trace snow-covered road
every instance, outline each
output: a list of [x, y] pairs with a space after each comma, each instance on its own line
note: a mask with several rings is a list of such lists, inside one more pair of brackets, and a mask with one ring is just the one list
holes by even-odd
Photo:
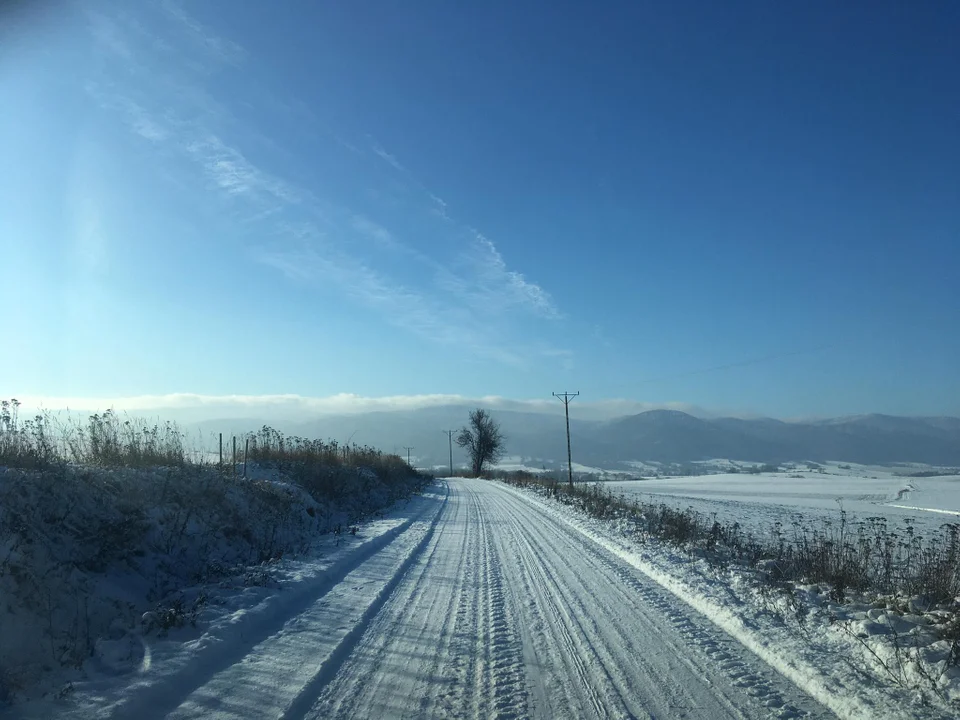
[[144, 702], [131, 701], [114, 707], [113, 716], [245, 718], [454, 718], [708, 718], [833, 717], [830, 713], [707, 620], [641, 573], [531, 498], [492, 481], [444, 480], [433, 501], [375, 552], [365, 552], [311, 599], [277, 622], [273, 632], [254, 639], [246, 652]]

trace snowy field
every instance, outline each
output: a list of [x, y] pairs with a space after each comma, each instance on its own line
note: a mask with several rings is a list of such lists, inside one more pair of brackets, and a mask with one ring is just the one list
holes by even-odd
[[[823, 587], [800, 588], [812, 609], [805, 634], [794, 632], [766, 607], [777, 599], [758, 595], [755, 570], [734, 567], [726, 574], [678, 549], [642, 541], [617, 520], [594, 520], [532, 488], [520, 490], [501, 483], [459, 478], [446, 480], [341, 539], [326, 535], [311, 556], [277, 561], [266, 584], [211, 587], [211, 597], [196, 623], [162, 633], [144, 630], [125, 641], [101, 641], [86, 673], [60, 692], [12, 710], [15, 718], [205, 718], [243, 720], [255, 718], [454, 717], [572, 718], [599, 717], [714, 718], [808, 718], [941, 720], [960, 702], [960, 668], [945, 667], [940, 699], [910, 693], [883, 680], [863, 682], [870, 657], [883, 657], [888, 626], [921, 643], [936, 665], [950, 650], [933, 637], [929, 618], [891, 613], [886, 607], [832, 603]], [[845, 621], [872, 644], [869, 657], [854, 636], [834, 630]]]
[[770, 532], [779, 521], [785, 533], [789, 533], [795, 520], [802, 519], [805, 524], [839, 520], [841, 508], [847, 512], [847, 519], [853, 523], [875, 517], [885, 517], [890, 529], [905, 528], [909, 523], [922, 533], [936, 532], [943, 523], [960, 523], [960, 475], [928, 477], [910, 477], [906, 475], [929, 469], [917, 466], [879, 467], [850, 464], [828, 463], [816, 471], [796, 469], [785, 472], [751, 474], [729, 473], [687, 477], [672, 477], [608, 482], [607, 487], [616, 494], [649, 502], [663, 501], [671, 505], [716, 515], [722, 521], [736, 521], [758, 533]]

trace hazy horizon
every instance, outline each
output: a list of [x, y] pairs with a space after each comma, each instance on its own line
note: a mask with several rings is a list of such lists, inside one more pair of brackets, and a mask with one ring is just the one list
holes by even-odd
[[[142, 396], [107, 398], [48, 397], [8, 394], [0, 399], [17, 399], [24, 410], [46, 410], [54, 412], [99, 413], [109, 409], [135, 417], [153, 417], [185, 423], [255, 420], [288, 423], [299, 423], [314, 419], [382, 412], [399, 412], [452, 407], [484, 407], [496, 411], [526, 412], [563, 416], [563, 405], [556, 399], [515, 399], [492, 396], [478, 397], [443, 395], [364, 397], [345, 393], [327, 397], [307, 397], [295, 395], [255, 396], [236, 395], [210, 396], [188, 393], [175, 393], [164, 396]], [[688, 403], [653, 403], [622, 399], [587, 400], [581, 395], [570, 404], [571, 417], [580, 420], [610, 420], [654, 410], [675, 410], [703, 419], [731, 418], [746, 419], [773, 419], [789, 422], [800, 422], [873, 415], [889, 415], [889, 413], [863, 412], [782, 417], [739, 409], [707, 408]], [[936, 415], [915, 414], [898, 417], [960, 417], [948, 414]]]

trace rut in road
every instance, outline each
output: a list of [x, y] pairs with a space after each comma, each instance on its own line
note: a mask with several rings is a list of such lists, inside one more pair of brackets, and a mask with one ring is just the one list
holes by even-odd
[[[584, 714], [597, 717], [833, 717], [830, 713], [802, 694], [790, 683], [711, 624], [654, 583], [583, 536], [519, 498], [501, 495], [494, 502], [503, 505], [503, 513], [518, 519], [508, 543], [517, 545], [518, 582], [538, 584], [524, 593], [538, 599], [530, 604], [533, 615], [559, 618], [560, 622], [546, 623], [547, 633], [532, 634], [530, 645], [535, 656], [570, 658], [561, 672], [546, 672], [540, 679], [549, 715], [564, 716], [565, 708], [576, 706], [595, 710]], [[584, 681], [579, 683], [566, 682], [571, 673]], [[752, 699], [744, 704], [744, 693]]]
[[514, 631], [515, 621], [507, 613], [501, 571], [480, 497], [453, 487], [436, 535], [421, 560], [414, 565], [333, 681], [323, 692], [308, 716], [320, 718], [391, 717], [526, 717], [524, 678], [519, 641]]
[[449, 496], [430, 543], [405, 574], [305, 716], [309, 718], [387, 717], [552, 718], [761, 718], [830, 717], [834, 716], [713, 625], [630, 566], [516, 492], [492, 481], [449, 479]]

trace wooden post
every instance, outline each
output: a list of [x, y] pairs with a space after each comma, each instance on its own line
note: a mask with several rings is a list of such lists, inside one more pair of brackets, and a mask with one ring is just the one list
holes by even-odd
[[244, 453], [243, 460], [243, 477], [246, 478], [247, 474], [247, 459], [249, 444], [249, 437], [245, 439]]
[[223, 456], [223, 436], [222, 431], [219, 435], [219, 467], [222, 472]]
[[236, 436], [232, 436], [232, 472], [231, 474], [235, 477], [237, 474], [237, 449]]

